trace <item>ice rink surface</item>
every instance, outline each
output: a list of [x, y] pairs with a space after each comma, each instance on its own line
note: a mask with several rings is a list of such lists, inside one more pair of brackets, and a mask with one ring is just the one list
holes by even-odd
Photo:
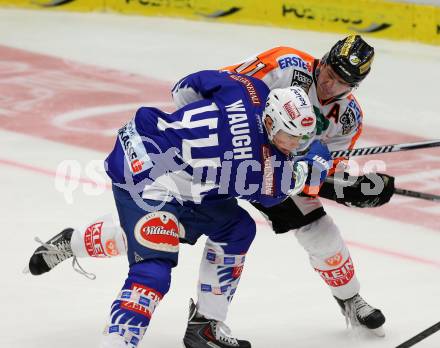
[[[124, 258], [83, 260], [83, 267], [97, 274], [97, 280], [90, 281], [74, 272], [68, 262], [46, 275], [37, 278], [21, 273], [35, 247], [34, 235], [46, 240], [66, 226], [80, 226], [114, 209], [113, 199], [104, 175], [95, 170], [112, 147], [115, 131], [130, 118], [137, 106], [150, 105], [173, 110], [169, 90], [173, 83], [190, 72], [229, 65], [268, 48], [281, 45], [294, 46], [320, 58], [342, 35], [280, 29], [107, 14], [79, 14], [0, 10], [0, 177], [2, 198], [0, 219], [2, 232], [0, 307], [0, 348], [97, 347], [112, 302], [126, 277], [127, 263]], [[368, 302], [382, 309], [386, 316], [386, 337], [381, 339], [347, 330], [344, 319], [328, 289], [309, 265], [306, 255], [291, 233], [276, 237], [256, 211], [252, 210], [259, 227], [256, 239], [249, 253], [239, 289], [230, 310], [228, 322], [237, 336], [251, 340], [255, 348], [279, 347], [306, 348], [394, 347], [440, 320], [440, 204], [395, 196], [386, 207], [368, 210], [352, 209], [326, 203], [327, 211], [337, 223], [349, 245], [361, 286], [361, 293]], [[368, 39], [377, 48], [373, 71], [356, 94], [365, 112], [365, 131], [357, 146], [440, 138], [439, 94], [440, 68], [440, 48], [418, 44]], [[180, 347], [186, 324], [188, 299], [196, 295], [197, 272], [203, 244], [200, 240], [195, 247], [182, 245], [179, 266], [173, 272], [172, 288], [161, 304], [140, 347]], [[440, 149], [377, 157], [387, 166], [379, 169], [397, 176], [397, 186], [440, 194]], [[416, 347], [440, 348], [440, 332], [419, 343]], [[73, 159], [79, 163], [66, 174], [61, 164]], [[90, 184], [96, 181], [103, 182], [98, 186]]]

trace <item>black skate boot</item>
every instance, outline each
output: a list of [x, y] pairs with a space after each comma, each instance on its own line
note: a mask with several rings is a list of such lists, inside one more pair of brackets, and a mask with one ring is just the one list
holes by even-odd
[[335, 297], [340, 307], [341, 307], [342, 313], [346, 318], [347, 324], [351, 324], [353, 328], [360, 326], [366, 328], [378, 336], [382, 337], [386, 335], [382, 326], [385, 322], [385, 317], [381, 311], [371, 306], [358, 294], [353, 297], [346, 300], [342, 300]]
[[188, 324], [183, 341], [185, 348], [250, 348], [251, 346], [250, 342], [231, 337], [229, 328], [223, 323], [212, 319], [208, 319], [199, 314], [193, 300], [190, 300], [189, 317]]
[[94, 279], [95, 275], [88, 273], [82, 269], [72, 251], [71, 246], [71, 239], [74, 230], [71, 228], [67, 228], [58, 234], [45, 243], [42, 242], [39, 238], [35, 238], [36, 241], [42, 245], [36, 249], [30, 259], [28, 269], [25, 269], [25, 272], [29, 271], [32, 275], [40, 275], [48, 272], [60, 263], [72, 257], [73, 258], [72, 265], [75, 270], [76, 271], [90, 279]]

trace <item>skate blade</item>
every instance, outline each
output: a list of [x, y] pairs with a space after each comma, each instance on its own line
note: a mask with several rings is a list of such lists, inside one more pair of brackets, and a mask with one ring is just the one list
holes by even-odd
[[382, 325], [381, 327], [374, 329], [370, 329], [369, 331], [373, 333], [375, 335], [379, 337], [385, 337], [385, 331]]

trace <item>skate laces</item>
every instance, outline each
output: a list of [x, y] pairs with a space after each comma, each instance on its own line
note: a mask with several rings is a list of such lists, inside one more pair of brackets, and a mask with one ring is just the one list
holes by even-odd
[[91, 280], [96, 279], [96, 275], [92, 273], [85, 271], [83, 267], [79, 263], [76, 256], [74, 256], [70, 246], [70, 243], [66, 241], [59, 241], [56, 245], [43, 242], [37, 236], [33, 239], [38, 243], [42, 245], [46, 250], [35, 251], [35, 254], [41, 254], [44, 260], [47, 264], [50, 269], [54, 268], [57, 265], [63, 261], [71, 257], [73, 258], [72, 263], [72, 268], [78, 273]]
[[216, 336], [217, 339], [228, 344], [238, 346], [238, 344], [237, 339], [231, 336], [231, 331], [229, 327], [224, 323], [219, 321], [214, 321], [214, 324]]
[[351, 326], [360, 325], [359, 318], [365, 318], [376, 310], [368, 304], [360, 295], [356, 295], [355, 297], [345, 302], [345, 309], [344, 314], [346, 318], [347, 326], [350, 321]]
[[354, 306], [358, 317], [364, 318], [371, 314], [375, 309], [366, 302], [362, 297], [358, 295], [354, 300]]

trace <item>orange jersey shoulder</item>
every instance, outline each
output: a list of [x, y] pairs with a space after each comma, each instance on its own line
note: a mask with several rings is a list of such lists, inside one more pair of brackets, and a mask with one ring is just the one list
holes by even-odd
[[[291, 47], [284, 47], [282, 46], [273, 48], [245, 61], [238, 64], [225, 67], [220, 69], [255, 77], [259, 79], [263, 79], [270, 72], [278, 68], [284, 68], [283, 65], [286, 67], [292, 64], [305, 64], [305, 68], [311, 71], [313, 63], [315, 59], [314, 57], [306, 53]], [[297, 61], [291, 57], [293, 55], [300, 57], [303, 62]], [[283, 60], [283, 56], [287, 56]]]

